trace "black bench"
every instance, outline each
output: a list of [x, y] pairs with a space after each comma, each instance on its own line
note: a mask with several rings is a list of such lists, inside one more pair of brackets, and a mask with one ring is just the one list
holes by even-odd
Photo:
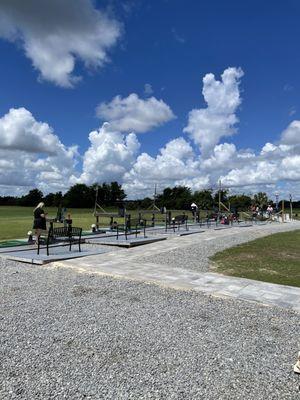
[[120, 233], [120, 232], [124, 232], [125, 238], [127, 240], [129, 235], [135, 235], [136, 239], [139, 232], [140, 234], [141, 229], [143, 229], [144, 238], [146, 237], [146, 233], [147, 221], [144, 219], [128, 219], [125, 225], [123, 224], [117, 224], [113, 225], [112, 229], [116, 231], [116, 238], [118, 241]]
[[175, 232], [175, 228], [178, 228], [179, 231], [180, 227], [181, 226], [185, 225], [186, 230], [188, 230], [188, 216], [184, 214], [182, 215], [177, 215], [170, 220], [168, 219], [166, 219], [166, 223], [165, 227], [166, 233], [168, 229], [173, 229], [174, 233]]
[[132, 219], [131, 218], [130, 223], [128, 226], [128, 230], [131, 231], [135, 231], [132, 233], [135, 233], [135, 237], [137, 237], [137, 234], [140, 233], [141, 230], [143, 230], [144, 239], [146, 236], [146, 228], [154, 227], [153, 226], [153, 224], [151, 220], [151, 224], [148, 225], [146, 219], [138, 218], [136, 219]]
[[[71, 251], [72, 245], [72, 243], [77, 243], [78, 241], [79, 248], [79, 252], [81, 252], [81, 242], [82, 228], [80, 228], [69, 226], [65, 226], [67, 227], [62, 227], [56, 228], [50, 227], [48, 234], [45, 240], [44, 244], [46, 244], [47, 254], [48, 257], [49, 255], [49, 245], [53, 244], [61, 240], [61, 239], [66, 240], [69, 244], [69, 251]], [[39, 254], [42, 242], [41, 244], [41, 238], [39, 237], [38, 241], [38, 245], [37, 254]]]

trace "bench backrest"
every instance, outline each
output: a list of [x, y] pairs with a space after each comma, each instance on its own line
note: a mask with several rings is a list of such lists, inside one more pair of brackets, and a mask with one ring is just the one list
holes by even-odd
[[146, 219], [131, 219], [130, 222], [131, 222], [131, 226], [142, 226], [146, 225]]
[[51, 230], [49, 230], [49, 235], [50, 235], [55, 238], [56, 237], [66, 237], [81, 236], [82, 230], [82, 228], [67, 226], [66, 227], [62, 227], [54, 228]]
[[187, 215], [177, 215], [174, 217], [174, 221], [178, 223], [184, 223], [187, 219]]

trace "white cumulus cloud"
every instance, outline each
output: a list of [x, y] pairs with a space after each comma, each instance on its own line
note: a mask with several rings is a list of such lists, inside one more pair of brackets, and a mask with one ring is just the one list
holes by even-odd
[[135, 196], [148, 194], [149, 195], [153, 189], [155, 182], [165, 186], [171, 186], [184, 184], [186, 180], [198, 175], [199, 162], [195, 157], [194, 151], [189, 143], [184, 138], [180, 137], [168, 142], [164, 147], [160, 149], [159, 154], [155, 157], [151, 157], [148, 153], [143, 153], [138, 156], [136, 161], [129, 172], [124, 175], [124, 187], [131, 195]]
[[31, 59], [33, 65], [40, 73], [40, 77], [63, 87], [72, 87], [80, 78], [74, 74], [76, 59], [80, 59], [86, 67], [102, 67], [108, 60], [107, 51], [115, 44], [121, 33], [120, 24], [115, 20], [96, 8], [91, 0], [53, 0], [49, 1], [33, 0], [20, 1], [16, 0], [1, 0], [0, 5], [0, 37], [21, 44], [27, 57]]
[[52, 128], [46, 123], [36, 121], [32, 114], [26, 108], [20, 108], [16, 109], [10, 109], [9, 112], [0, 119], [0, 149], [21, 150], [34, 153], [42, 153], [53, 154], [60, 150], [63, 146], [58, 137], [53, 132]]
[[27, 188], [38, 187], [46, 192], [60, 190], [66, 190], [70, 183], [70, 179], [75, 172], [75, 168], [78, 154], [76, 146], [66, 147], [54, 133], [52, 128], [46, 123], [37, 121], [29, 111], [24, 108], [12, 109], [0, 119], [0, 187], [7, 188], [7, 192], [14, 193], [18, 192], [19, 188]]
[[202, 93], [207, 104], [206, 108], [192, 110], [189, 114], [188, 121], [188, 125], [184, 128], [184, 132], [188, 133], [195, 143], [200, 146], [202, 157], [206, 158], [209, 157], [214, 147], [223, 136], [230, 136], [235, 133], [235, 125], [239, 121], [235, 113], [241, 102], [239, 87], [240, 79], [243, 75], [243, 70], [235, 68], [227, 68], [221, 76], [221, 81], [216, 80], [214, 75], [210, 73], [204, 76], [203, 81], [203, 88]]
[[124, 99], [120, 96], [116, 96], [111, 102], [107, 103], [103, 102], [97, 106], [96, 111], [97, 116], [103, 120], [109, 121], [111, 129], [123, 132], [129, 132], [133, 131], [137, 133], [143, 133], [160, 126], [175, 118], [175, 117], [171, 109], [163, 100], [159, 100], [154, 97], [151, 97], [145, 100], [139, 98], [137, 94], [133, 93]]
[[108, 123], [104, 123], [102, 127], [96, 131], [92, 131], [89, 135], [90, 145], [89, 149], [85, 152], [83, 159], [83, 171], [78, 181], [90, 184], [97, 182], [112, 181], [118, 181], [122, 182], [123, 176], [132, 166], [136, 158], [140, 145], [135, 134], [133, 133], [125, 135], [117, 131], [112, 131]]
[[288, 145], [300, 145], [300, 121], [298, 120], [293, 120], [289, 125], [282, 133], [281, 136], [281, 143]]
[[126, 98], [116, 97], [109, 103], [102, 103], [98, 109], [100, 117], [110, 120], [96, 130], [89, 133], [90, 146], [83, 156], [82, 170], [76, 166], [79, 154], [76, 146], [66, 147], [47, 123], [38, 121], [26, 108], [12, 109], [0, 119], [0, 193], [18, 194], [36, 186], [46, 193], [50, 191], [67, 190], [70, 185], [81, 182], [88, 184], [116, 180], [122, 184], [129, 198], [152, 196], [155, 183], [161, 189], [167, 186], [184, 185], [189, 186], [193, 190], [215, 187], [220, 178], [224, 187], [229, 187], [232, 191], [250, 193], [261, 189], [273, 194], [277, 187], [295, 194], [300, 193], [300, 121], [294, 119], [279, 136], [279, 140], [265, 143], [261, 149], [241, 149], [232, 143], [220, 143], [223, 136], [229, 136], [234, 130], [234, 125], [237, 120], [235, 113], [241, 100], [238, 85], [242, 73], [239, 69], [230, 68], [225, 70], [219, 83], [211, 73], [205, 77], [203, 92], [208, 105], [206, 109], [194, 110], [189, 114], [189, 128], [193, 118], [205, 117], [209, 128], [203, 131], [201, 123], [188, 132], [193, 140], [189, 141], [183, 137], [177, 137], [167, 142], [154, 156], [144, 152], [140, 153], [140, 144], [135, 133], [131, 129], [139, 133], [148, 131], [173, 118], [173, 113], [167, 104], [152, 97], [145, 100], [140, 99], [135, 93]]
[[144, 86], [144, 94], [147, 96], [151, 96], [153, 93], [154, 92], [151, 84], [147, 83]]

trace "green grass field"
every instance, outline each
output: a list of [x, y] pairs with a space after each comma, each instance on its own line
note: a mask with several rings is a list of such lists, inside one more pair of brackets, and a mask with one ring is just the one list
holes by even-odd
[[[26, 238], [28, 230], [32, 230], [33, 220], [33, 207], [4, 206], [0, 206], [0, 240], [20, 238]], [[73, 221], [73, 226], [81, 227], [85, 230], [91, 230], [91, 224], [95, 223], [95, 218], [93, 215], [93, 209], [75, 209], [68, 209], [67, 213], [70, 213]], [[48, 213], [48, 217], [55, 217], [58, 209], [54, 207], [46, 207], [44, 211]], [[100, 226], [109, 226], [110, 218], [105, 217], [101, 217], [100, 222]], [[132, 210], [128, 210], [133, 219], [137, 217], [137, 211]], [[148, 220], [152, 219], [150, 210], [144, 217]], [[112, 208], [107, 208], [106, 211], [111, 212], [117, 212], [117, 210]], [[121, 223], [123, 219], [118, 217], [116, 220]], [[161, 220], [163, 216], [159, 214], [157, 218]], [[174, 215], [181, 213], [183, 211], [178, 211], [173, 214]], [[191, 213], [184, 212], [191, 217]]]
[[[4, 206], [0, 206], [0, 240], [20, 238], [27, 238], [27, 232], [32, 229], [33, 219], [33, 207]], [[95, 223], [95, 219], [93, 215], [93, 209], [79, 209], [75, 208], [73, 209], [68, 209], [68, 213], [70, 213], [73, 220], [73, 226], [77, 226], [81, 227], [85, 230], [91, 230], [91, 224]], [[44, 209], [48, 214], [49, 217], [55, 217], [58, 209], [54, 207], [49, 207]], [[110, 218], [101, 218], [101, 226], [109, 226]], [[132, 217], [133, 218], [137, 218], [137, 210], [128, 210]], [[151, 220], [151, 211], [143, 217], [148, 220]], [[107, 212], [117, 212], [117, 210], [112, 208], [107, 208]], [[171, 215], [183, 213], [183, 211], [178, 210]], [[187, 215], [191, 218], [191, 212], [184, 211]], [[206, 216], [206, 211], [202, 211], [202, 217]], [[300, 217], [300, 210], [294, 210], [296, 214], [297, 212]], [[162, 219], [163, 215], [158, 215], [158, 219]], [[120, 223], [123, 219], [117, 219]]]
[[[1, 205], [0, 209], [0, 240], [6, 239], [21, 238], [27, 237], [27, 231], [32, 230], [33, 220], [33, 207], [2, 206]], [[69, 211], [74, 222], [74, 226], [80, 226], [85, 229], [90, 229], [91, 224], [94, 222], [94, 218], [92, 214], [93, 210], [87, 209], [73, 209]], [[52, 208], [50, 207], [45, 209], [49, 217], [55, 217], [57, 212], [57, 208]]]
[[218, 253], [212, 257], [216, 271], [228, 275], [247, 278], [262, 281], [300, 287], [300, 230], [290, 232], [278, 233], [237, 246]]

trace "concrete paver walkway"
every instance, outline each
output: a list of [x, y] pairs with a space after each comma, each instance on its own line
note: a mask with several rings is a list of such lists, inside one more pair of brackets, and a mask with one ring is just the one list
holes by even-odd
[[[84, 258], [53, 263], [53, 267], [71, 268], [81, 272], [103, 275], [152, 283], [177, 289], [201, 291], [210, 295], [228, 297], [244, 300], [253, 301], [268, 305], [290, 308], [300, 312], [300, 288], [286, 286], [256, 281], [242, 278], [230, 277], [210, 272], [203, 273], [180, 268], [174, 268], [170, 265], [163, 265], [146, 262], [140, 262], [139, 259], [158, 253], [171, 251], [180, 247], [188, 246], [205, 241], [220, 240], [225, 236], [232, 235], [237, 235], [241, 232], [238, 227], [222, 231], [211, 231], [191, 236], [181, 237], [174, 237], [166, 241], [154, 243], [149, 245], [128, 250], [122, 250]], [[299, 229], [300, 224], [296, 223], [294, 227]]]

